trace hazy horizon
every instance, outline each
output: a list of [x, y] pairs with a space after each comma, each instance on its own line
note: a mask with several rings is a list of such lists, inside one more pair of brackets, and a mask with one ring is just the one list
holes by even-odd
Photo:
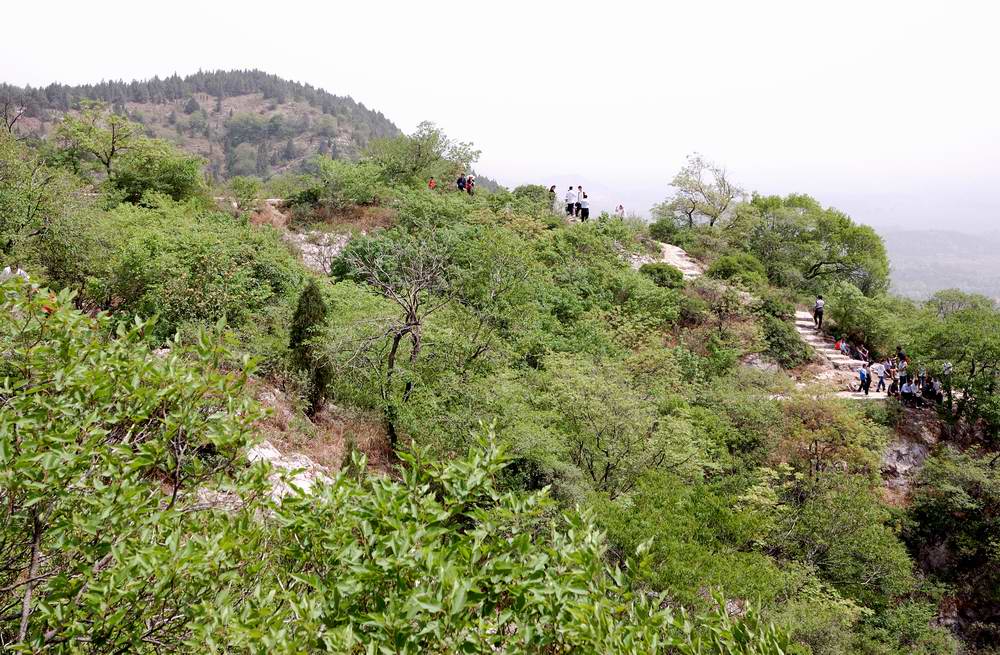
[[[345, 95], [379, 111], [408, 133], [422, 120], [433, 120], [454, 138], [473, 141], [484, 153], [476, 169], [506, 185], [579, 183], [594, 190], [595, 206], [605, 209], [620, 203], [641, 215], [670, 192], [669, 181], [692, 151], [723, 165], [745, 189], [765, 193], [805, 192], [881, 229], [947, 229], [974, 233], [994, 229], [1000, 214], [1000, 97], [994, 69], [1000, 53], [994, 33], [998, 9], [960, 2], [945, 7], [915, 3], [842, 3], [834, 8], [779, 2], [762, 7], [722, 2], [652, 8], [630, 1], [592, 8], [579, 3], [508, 3], [497, 9], [463, 6], [461, 12], [393, 2], [380, 4], [377, 16], [363, 6], [315, 8], [301, 2], [241, 4], [239, 9], [183, 1], [157, 11], [119, 2], [57, 3], [44, 22], [45, 39], [25, 28], [8, 33], [0, 47], [6, 66], [1, 80], [18, 85], [72, 84], [192, 73], [198, 70], [257, 68]], [[7, 12], [12, 26], [37, 23], [38, 11], [19, 4]], [[81, 43], [110, 43], [108, 47], [82, 47]]]

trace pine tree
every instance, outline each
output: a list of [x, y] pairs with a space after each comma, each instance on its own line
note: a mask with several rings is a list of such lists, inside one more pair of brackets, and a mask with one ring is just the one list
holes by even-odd
[[300, 295], [291, 325], [289, 346], [293, 364], [297, 369], [307, 372], [309, 379], [308, 400], [309, 404], [308, 413], [311, 417], [320, 409], [325, 399], [326, 388], [332, 376], [332, 370], [329, 364], [323, 361], [311, 339], [315, 337], [319, 328], [325, 323], [328, 310], [319, 287], [314, 280], [310, 280]]

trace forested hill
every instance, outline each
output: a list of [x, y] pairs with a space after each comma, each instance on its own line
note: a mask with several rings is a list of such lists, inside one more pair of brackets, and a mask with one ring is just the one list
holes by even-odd
[[55, 83], [42, 88], [23, 88], [0, 84], [0, 107], [7, 105], [9, 112], [24, 110], [15, 127], [21, 135], [45, 136], [66, 112], [77, 111], [86, 100], [108, 103], [114, 111], [144, 125], [149, 135], [169, 140], [207, 159], [209, 173], [218, 180], [238, 175], [266, 176], [294, 169], [313, 154], [326, 154], [345, 159], [354, 158], [372, 139], [400, 135], [400, 130], [380, 112], [368, 108], [350, 97], [333, 95], [324, 90], [256, 70], [200, 72], [184, 77], [176, 75], [139, 81], [104, 81], [93, 85], [69, 86]]

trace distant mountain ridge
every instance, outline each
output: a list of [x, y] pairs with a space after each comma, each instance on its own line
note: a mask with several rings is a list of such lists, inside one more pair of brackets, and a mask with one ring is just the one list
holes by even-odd
[[287, 80], [259, 70], [198, 72], [193, 75], [130, 81], [103, 81], [97, 84], [70, 86], [56, 83], [37, 88], [0, 84], [0, 102], [7, 100], [25, 110], [16, 127], [22, 135], [44, 137], [65, 113], [79, 109], [82, 101], [93, 100], [107, 103], [117, 112], [144, 124], [149, 135], [167, 139], [209, 160], [208, 170], [217, 180], [237, 175], [254, 175], [265, 177], [294, 169], [313, 154], [327, 154], [340, 158], [355, 158], [372, 139], [402, 134], [388, 118], [347, 96], [338, 96], [306, 84]]
[[883, 235], [892, 266], [892, 290], [902, 295], [919, 299], [925, 298], [942, 289], [956, 288], [985, 295], [1000, 303], [1000, 231], [975, 235], [945, 230], [886, 230]]

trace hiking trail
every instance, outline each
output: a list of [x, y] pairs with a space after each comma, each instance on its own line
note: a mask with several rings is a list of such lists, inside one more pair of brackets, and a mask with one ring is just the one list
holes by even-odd
[[[823, 369], [817, 373], [816, 379], [830, 381], [841, 386], [855, 386], [858, 382], [858, 369], [865, 363], [846, 356], [835, 348], [835, 342], [815, 327], [812, 314], [805, 310], [796, 310], [794, 327], [802, 339], [812, 347], [824, 364]], [[874, 392], [878, 380], [872, 382], [872, 389], [867, 396], [863, 393], [844, 389], [834, 392], [835, 397], [859, 400], [885, 400], [889, 396], [884, 392]]]
[[[872, 389], [867, 396], [863, 393], [851, 390], [858, 385], [858, 369], [864, 364], [859, 360], [854, 360], [844, 355], [834, 347], [834, 341], [816, 328], [811, 313], [804, 310], [796, 310], [794, 320], [794, 327], [801, 338], [813, 348], [817, 355], [817, 362], [812, 371], [812, 381], [820, 383], [829, 388], [829, 395], [841, 398], [855, 400], [884, 400], [889, 396], [884, 392], [873, 392], [877, 385], [877, 379], [872, 385]], [[704, 266], [692, 258], [681, 248], [672, 244], [660, 243], [660, 258], [647, 254], [630, 257], [630, 263], [635, 270], [647, 263], [667, 263], [681, 270], [685, 280], [696, 279], [704, 274]], [[806, 386], [806, 381], [801, 381], [796, 385], [802, 388]]]

